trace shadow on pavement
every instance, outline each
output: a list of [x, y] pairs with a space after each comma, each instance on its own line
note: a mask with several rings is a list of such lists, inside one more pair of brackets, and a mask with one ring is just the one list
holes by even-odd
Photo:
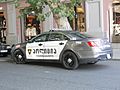
[[29, 62], [25, 64], [32, 65], [42, 66], [49, 67], [54, 67], [57, 68], [55, 67], [60, 68], [64, 68], [62, 64], [53, 62]]
[[[80, 66], [75, 70], [96, 70], [109, 68], [109, 65], [102, 63], [104, 64], [100, 63], [97, 63], [92, 65], [90, 64], [80, 64]], [[31, 65], [35, 65], [39, 66], [52, 67], [65, 69], [63, 65], [59, 63], [47, 62], [30, 62], [26, 64]]]
[[[78, 68], [75, 70], [93, 70], [91, 71], [96, 70], [109, 68], [109, 65], [107, 64], [103, 64], [107, 62], [99, 63], [99, 62], [95, 64], [80, 64]], [[33, 61], [35, 62], [28, 62], [25, 64], [23, 65], [35, 65], [40, 66], [51, 67], [55, 68], [53, 67], [58, 68], [59, 68], [67, 70], [68, 69], [65, 69], [63, 65], [61, 63], [49, 62], [44, 62], [36, 61], [38, 62]], [[16, 63], [14, 62], [13, 61], [10, 56], [6, 56], [8, 57], [0, 57], [0, 60], [3, 60], [9, 63]]]
[[93, 64], [80, 64], [79, 68], [77, 69], [82, 70], [96, 70], [109, 68], [109, 65], [102, 63], [104, 64], [97, 62], [99, 63]]

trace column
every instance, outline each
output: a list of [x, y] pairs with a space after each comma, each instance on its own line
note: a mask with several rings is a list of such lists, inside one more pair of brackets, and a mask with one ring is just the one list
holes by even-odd
[[7, 43], [11, 45], [17, 43], [18, 41], [17, 33], [16, 26], [16, 12], [14, 4], [10, 3], [7, 3], [7, 15], [8, 19], [7, 17], [8, 21], [7, 19], [8, 25], [8, 30], [7, 35], [8, 33], [7, 38]]

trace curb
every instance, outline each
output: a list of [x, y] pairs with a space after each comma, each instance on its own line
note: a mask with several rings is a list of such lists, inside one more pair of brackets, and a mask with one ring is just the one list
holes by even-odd
[[120, 59], [111, 59], [111, 61], [120, 61]]

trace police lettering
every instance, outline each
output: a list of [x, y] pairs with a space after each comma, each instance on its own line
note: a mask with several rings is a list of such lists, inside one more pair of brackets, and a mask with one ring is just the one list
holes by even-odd
[[55, 47], [54, 49], [52, 48], [50, 49], [33, 49], [33, 54], [41, 54], [39, 53], [46, 54], [56, 54], [57, 53]]

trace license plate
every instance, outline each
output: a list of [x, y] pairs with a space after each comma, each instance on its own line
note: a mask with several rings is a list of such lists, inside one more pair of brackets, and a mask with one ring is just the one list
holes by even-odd
[[110, 54], [107, 54], [107, 59], [111, 59], [111, 58]]
[[1, 50], [0, 52], [8, 52], [8, 50]]

